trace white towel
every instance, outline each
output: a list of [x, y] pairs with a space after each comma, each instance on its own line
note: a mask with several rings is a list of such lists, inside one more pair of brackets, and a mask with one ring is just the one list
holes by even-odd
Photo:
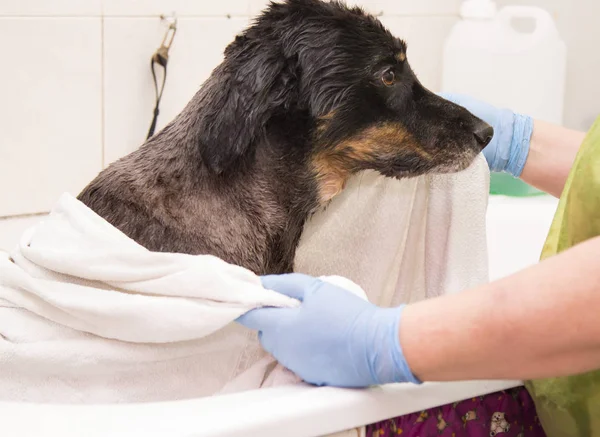
[[[49, 216], [24, 234], [18, 249], [0, 257], [0, 400], [79, 403], [156, 401], [189, 398], [296, 382], [295, 376], [283, 370], [259, 347], [255, 333], [231, 322], [248, 309], [260, 306], [295, 306], [298, 302], [262, 288], [255, 274], [210, 256], [151, 253], [118, 231], [70, 195], [63, 195]], [[370, 174], [359, 175], [351, 181], [347, 189], [307, 225], [298, 253], [296, 270], [316, 275], [341, 275], [353, 280], [366, 290], [370, 300], [381, 305], [393, 305], [465, 288], [486, 280], [485, 219], [488, 173], [482, 157], [469, 169], [459, 174], [397, 181]], [[352, 282], [344, 283], [358, 293], [362, 292]], [[331, 282], [344, 281], [339, 277], [327, 277]]]
[[364, 173], [351, 180], [346, 189], [324, 211], [317, 213], [306, 227], [296, 257], [296, 270], [316, 275], [333, 274], [349, 278], [364, 288], [370, 301], [381, 306], [391, 306], [460, 291], [488, 281], [488, 264], [485, 223], [489, 188], [489, 171], [485, 160], [481, 154], [467, 170], [454, 174], [423, 177], [399, 181], [382, 177], [373, 172]]

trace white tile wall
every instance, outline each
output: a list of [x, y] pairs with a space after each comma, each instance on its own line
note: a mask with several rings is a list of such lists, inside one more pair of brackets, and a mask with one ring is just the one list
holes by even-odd
[[271, 0], [250, 0], [250, 14], [253, 16], [260, 13], [267, 5], [270, 1]]
[[447, 35], [456, 21], [456, 17], [450, 16], [428, 17], [410, 17], [382, 15], [379, 20], [395, 35], [405, 40], [407, 44], [407, 55], [412, 68], [424, 86], [435, 92], [439, 91], [441, 83], [441, 78], [443, 43]]
[[459, 5], [461, 0], [354, 0], [356, 1], [349, 0], [348, 3], [354, 3], [362, 5], [367, 10], [375, 14], [390, 15], [421, 16], [437, 16], [456, 15], [458, 11]]
[[[359, 5], [365, 8], [366, 10], [376, 14], [413, 16], [418, 15], [438, 16], [443, 15], [456, 15], [461, 0], [345, 0], [348, 5]], [[269, 2], [269, 0], [250, 0], [250, 10], [252, 14], [260, 12]]]
[[0, 71], [0, 168], [0, 216], [23, 214], [47, 211], [58, 195], [65, 191], [77, 192], [101, 169], [101, 30], [99, 18], [0, 18], [0, 36], [3, 65]]
[[19, 242], [23, 232], [32, 226], [36, 225], [44, 216], [35, 216], [20, 218], [16, 218], [0, 219], [0, 251], [6, 251], [10, 252]]
[[209, 16], [242, 15], [247, 16], [250, 11], [250, 0], [223, 0], [219, 1], [211, 0], [103, 0], [103, 13], [107, 16], [157, 16], [161, 14], [170, 14], [174, 11], [177, 16]]
[[[0, 0], [0, 38], [3, 42], [2, 60], [9, 60], [0, 70], [0, 217], [47, 211], [62, 191], [78, 192], [102, 166], [133, 150], [143, 142], [152, 117], [154, 93], [149, 66], [150, 57], [162, 40], [164, 28], [157, 16], [175, 12], [179, 18], [179, 28], [170, 56], [169, 75], [159, 120], [159, 128], [173, 118], [190, 99], [220, 60], [225, 47], [248, 22], [249, 16], [259, 13], [267, 4], [268, 0]], [[566, 109], [566, 125], [586, 129], [599, 112], [600, 92], [596, 77], [600, 67], [596, 46], [600, 31], [593, 20], [600, 10], [598, 0], [498, 0], [500, 4], [534, 4], [546, 7], [556, 14], [560, 30], [569, 47], [569, 64]], [[410, 62], [424, 84], [436, 92], [440, 86], [442, 43], [456, 19], [460, 0], [347, 0], [352, 4], [360, 4], [371, 12], [382, 13], [381, 18], [391, 31], [408, 42]]]
[[[157, 18], [104, 18], [104, 100], [105, 163], [107, 164], [139, 147], [144, 141], [151, 122], [155, 93], [149, 62], [151, 56], [162, 40], [165, 28]], [[183, 108], [222, 59], [225, 46], [232, 41], [237, 33], [247, 26], [248, 18], [179, 18], [177, 33], [169, 55], [167, 81], [161, 106], [157, 131], [174, 118]], [[162, 84], [162, 68], [158, 67], [159, 81]]]
[[99, 16], [101, 13], [101, 0], [0, 0], [0, 17], [5, 16], [59, 16], [63, 17], [68, 16]]
[[[224, 48], [248, 23], [249, 17], [258, 14], [267, 4], [269, 0], [51, 0], [0, 0], [0, 38], [11, 43], [4, 45], [3, 59], [10, 59], [10, 68], [0, 69], [0, 120], [6, 124], [0, 137], [0, 186], [7, 187], [0, 190], [0, 217], [47, 211], [63, 191], [77, 193], [102, 167], [137, 148], [144, 140], [151, 120], [154, 101], [154, 91], [149, 65], [150, 58], [162, 40], [165, 29], [158, 16], [176, 14], [179, 18], [177, 34], [170, 55], [168, 79], [161, 108], [158, 130], [171, 120], [191, 98], [221, 59]], [[458, 0], [347, 0], [376, 13], [383, 12], [383, 21], [395, 33], [409, 42], [411, 63], [425, 84], [434, 89], [438, 86], [441, 44], [456, 15]]]

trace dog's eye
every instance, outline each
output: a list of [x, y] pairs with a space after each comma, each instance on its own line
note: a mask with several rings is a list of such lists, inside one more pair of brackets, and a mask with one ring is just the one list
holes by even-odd
[[384, 72], [382, 76], [382, 82], [387, 86], [392, 86], [395, 82], [395, 74], [393, 70], [389, 69]]

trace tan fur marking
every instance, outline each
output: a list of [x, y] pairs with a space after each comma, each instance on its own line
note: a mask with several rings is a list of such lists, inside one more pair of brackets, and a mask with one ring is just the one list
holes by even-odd
[[338, 166], [324, 155], [319, 155], [313, 162], [313, 164], [317, 177], [319, 189], [319, 201], [324, 204], [328, 202], [342, 191], [350, 174], [343, 166]]
[[395, 58], [400, 62], [404, 62], [406, 59], [406, 54], [404, 52], [400, 52], [396, 54]]
[[335, 114], [335, 111], [330, 111], [330, 112], [319, 117], [318, 116], [317, 127], [317, 132], [320, 133], [324, 131], [327, 127], [330, 122], [333, 118]]
[[330, 120], [334, 117], [335, 113], [335, 111], [331, 111], [319, 117], [320, 120]]
[[313, 165], [317, 177], [321, 202], [326, 203], [342, 191], [349, 177], [362, 168], [368, 167], [369, 162], [373, 162], [376, 157], [388, 156], [392, 157], [402, 150], [408, 150], [419, 155], [425, 160], [433, 159], [431, 154], [424, 150], [399, 123], [390, 123], [369, 127], [356, 135], [338, 144], [331, 149], [318, 153], [313, 159]]

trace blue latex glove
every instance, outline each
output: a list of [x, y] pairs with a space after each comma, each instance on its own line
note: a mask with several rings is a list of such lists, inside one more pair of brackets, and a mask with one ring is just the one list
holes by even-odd
[[236, 320], [245, 326], [259, 331], [259, 338], [263, 348], [274, 356], [282, 365], [291, 370], [308, 383], [341, 387], [364, 387], [396, 382], [407, 382], [420, 383], [410, 370], [402, 352], [399, 342], [398, 329], [403, 307], [384, 309], [369, 303], [346, 290], [315, 278], [300, 274], [266, 276], [262, 280], [265, 288], [273, 290], [302, 301], [299, 308], [264, 308], [251, 311]]
[[494, 129], [493, 139], [483, 152], [491, 171], [496, 172], [506, 172], [516, 177], [520, 177], [528, 156], [533, 128], [533, 119], [528, 116], [517, 114], [510, 110], [498, 108], [486, 103], [465, 95], [441, 93], [441, 97], [466, 108], [473, 114], [491, 125]]

